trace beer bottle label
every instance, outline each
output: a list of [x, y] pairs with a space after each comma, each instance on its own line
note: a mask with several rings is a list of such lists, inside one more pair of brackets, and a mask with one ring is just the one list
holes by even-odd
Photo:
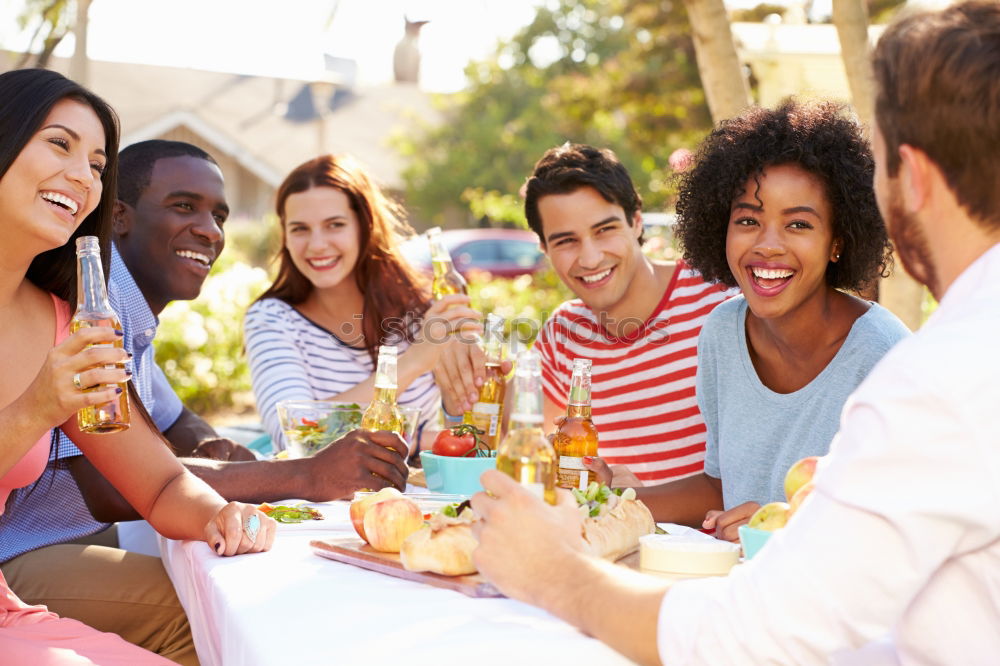
[[590, 472], [584, 465], [582, 457], [564, 456], [560, 456], [559, 459], [557, 477], [557, 485], [564, 488], [577, 488], [584, 491], [589, 486]]

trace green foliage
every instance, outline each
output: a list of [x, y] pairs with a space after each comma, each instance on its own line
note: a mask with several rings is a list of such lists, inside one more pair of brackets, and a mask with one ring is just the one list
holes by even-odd
[[238, 259], [235, 253], [223, 253], [205, 284], [198, 299], [191, 301], [174, 301], [162, 312], [156, 340], [156, 359], [182, 402], [196, 413], [204, 415], [224, 410], [242, 411], [253, 407], [249, 372], [242, 349], [242, 320], [248, 306], [266, 287], [270, 281], [265, 270], [251, 266]]
[[467, 67], [468, 89], [442, 103], [446, 121], [416, 137], [397, 137], [395, 143], [406, 159], [407, 204], [417, 218], [443, 223], [445, 211], [463, 201], [494, 219], [483, 196], [514, 197], [544, 150], [569, 140], [612, 148], [630, 171], [648, 210], [666, 207], [672, 195], [667, 158], [675, 148], [694, 145], [711, 125], [698, 74], [686, 13], [680, 0], [651, 3], [643, 0], [558, 0], [539, 8], [533, 22], [500, 48], [494, 58]]
[[467, 203], [473, 216], [479, 219], [487, 219], [506, 227], [511, 227], [529, 229], [521, 201], [516, 195], [508, 194], [503, 194], [495, 190], [485, 191], [481, 188], [468, 188], [461, 194], [461, 199]]
[[751, 8], [743, 9], [735, 9], [730, 14], [730, 20], [736, 22], [761, 22], [768, 16], [772, 14], [776, 14], [783, 17], [788, 6], [765, 2]]
[[550, 268], [533, 275], [526, 275], [511, 279], [495, 278], [485, 273], [474, 273], [469, 276], [469, 291], [473, 307], [485, 314], [492, 312], [505, 318], [505, 334], [524, 344], [531, 344], [537, 335], [541, 325], [558, 305], [574, 296]]

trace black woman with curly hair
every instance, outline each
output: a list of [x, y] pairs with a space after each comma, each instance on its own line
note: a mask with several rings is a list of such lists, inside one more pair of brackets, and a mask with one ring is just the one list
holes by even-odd
[[849, 293], [861, 291], [888, 269], [891, 247], [877, 207], [873, 187], [874, 162], [869, 145], [856, 121], [835, 104], [787, 101], [776, 110], [756, 108], [721, 124], [700, 146], [694, 168], [683, 176], [679, 190], [677, 234], [687, 261], [707, 279], [739, 288], [743, 294], [720, 305], [708, 318], [699, 339], [697, 399], [708, 428], [705, 472], [686, 485], [702, 484], [698, 491], [666, 485], [647, 489], [645, 498], [659, 518], [676, 518], [679, 502], [688, 521], [701, 510], [704, 527], [731, 541], [761, 503], [784, 500], [783, 479], [788, 468], [801, 457], [826, 454], [847, 397], [888, 350], [909, 332], [887, 309]]

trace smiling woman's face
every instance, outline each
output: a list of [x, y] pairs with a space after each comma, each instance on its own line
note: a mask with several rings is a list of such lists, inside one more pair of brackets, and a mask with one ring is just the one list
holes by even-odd
[[839, 259], [839, 242], [834, 239], [833, 212], [823, 185], [817, 177], [794, 164], [768, 167], [761, 175], [750, 177], [732, 203], [726, 242], [726, 255], [729, 266], [753, 313], [760, 318], [776, 318], [793, 311], [827, 288], [825, 275], [828, 263]]
[[333, 187], [319, 186], [287, 197], [284, 208], [285, 212], [284, 241], [294, 265], [318, 290], [337, 287], [352, 277], [360, 253], [360, 225], [347, 194]]
[[101, 177], [107, 162], [105, 133], [98, 117], [90, 106], [72, 99], [63, 99], [55, 104], [37, 132], [31, 137], [0, 181], [0, 219], [4, 220], [4, 234], [26, 232], [34, 241], [32, 251], [36, 254], [65, 244], [79, 225], [98, 205], [103, 190]]

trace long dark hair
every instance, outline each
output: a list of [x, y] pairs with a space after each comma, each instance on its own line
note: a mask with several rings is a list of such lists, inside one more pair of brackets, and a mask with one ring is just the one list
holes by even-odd
[[[80, 236], [91, 235], [99, 237], [105, 277], [109, 271], [111, 252], [112, 213], [117, 191], [119, 128], [117, 115], [110, 106], [99, 97], [73, 81], [53, 71], [41, 69], [23, 69], [0, 73], [0, 181], [4, 177], [26, 145], [38, 131], [54, 105], [64, 99], [72, 99], [92, 108], [102, 125], [105, 135], [106, 167], [101, 177], [103, 189], [98, 206], [83, 220], [67, 243], [37, 255], [30, 264], [26, 276], [32, 283], [69, 303], [71, 310], [75, 311], [77, 296], [75, 239]], [[7, 498], [6, 509], [12, 507], [20, 493], [16, 490]], [[57, 430], [53, 428], [52, 445], [56, 442]], [[132, 398], [135, 403], [139, 397], [132, 391]]]
[[279, 271], [273, 283], [258, 299], [277, 298], [292, 305], [305, 301], [315, 287], [295, 266], [284, 241], [284, 230], [286, 223], [285, 205], [290, 195], [304, 192], [315, 187], [330, 187], [342, 191], [348, 198], [360, 226], [359, 255], [354, 270], [357, 285], [363, 296], [362, 328], [365, 340], [365, 347], [374, 364], [377, 359], [378, 346], [391, 334], [398, 334], [410, 342], [413, 338], [412, 321], [423, 314], [430, 304], [424, 280], [414, 272], [398, 251], [397, 232], [410, 230], [401, 217], [399, 208], [386, 197], [358, 163], [348, 156], [323, 155], [300, 165], [290, 173], [279, 187], [276, 198], [276, 208], [282, 228], [282, 246], [278, 257]]
[[103, 189], [98, 206], [79, 226], [65, 245], [43, 252], [35, 257], [29, 267], [26, 277], [39, 288], [50, 292], [69, 303], [75, 311], [77, 285], [75, 247], [75, 239], [80, 236], [91, 235], [99, 237], [105, 276], [109, 270], [113, 207], [116, 199], [118, 164], [119, 125], [117, 115], [110, 106], [99, 97], [73, 81], [53, 71], [41, 69], [21, 69], [0, 74], [0, 180], [4, 176], [28, 142], [37, 132], [54, 105], [64, 99], [71, 99], [90, 106], [101, 122], [105, 135], [106, 167], [101, 178]]

